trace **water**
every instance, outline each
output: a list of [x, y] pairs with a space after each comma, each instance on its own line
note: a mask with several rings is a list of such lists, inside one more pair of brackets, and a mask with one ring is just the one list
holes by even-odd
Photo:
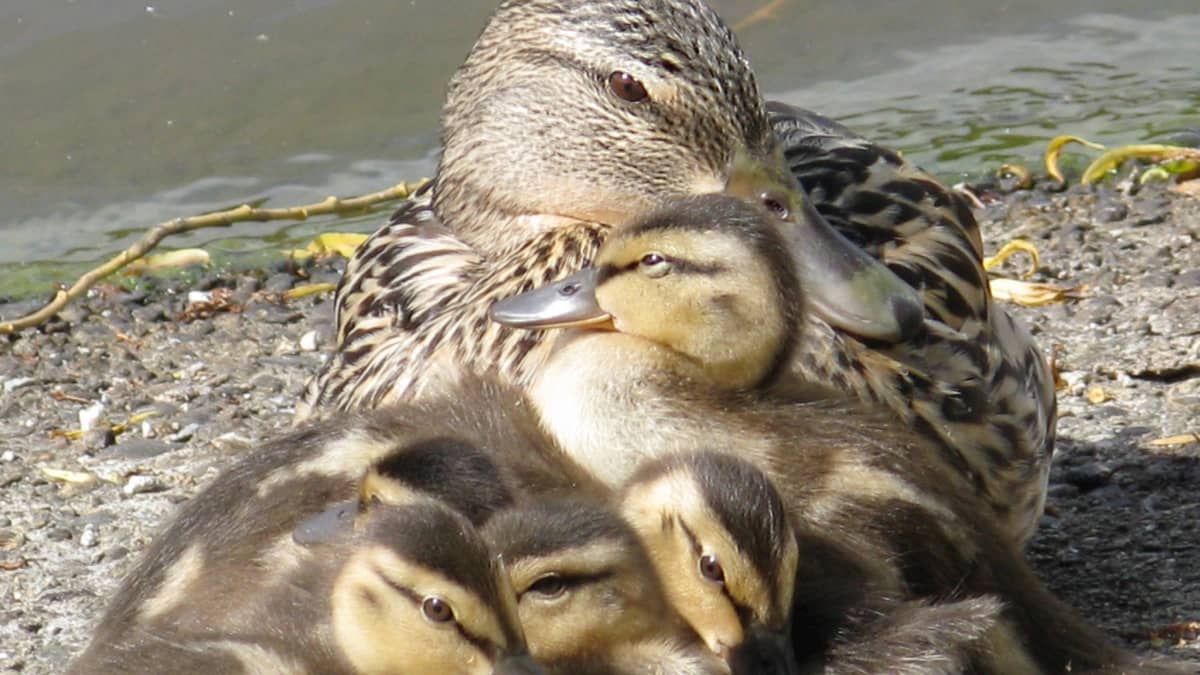
[[[329, 194], [352, 195], [431, 173], [435, 161], [438, 114], [445, 82], [463, 57], [496, 0], [186, 0], [131, 2], [88, 0], [6, 0], [0, 6], [0, 262], [0, 297], [72, 277], [84, 264], [109, 256], [159, 221], [263, 198], [272, 206], [316, 201]], [[1000, 0], [970, 4], [947, 0], [784, 0], [767, 20], [743, 24], [765, 0], [719, 0], [713, 4], [738, 30], [765, 89], [774, 97], [829, 113], [867, 135], [892, 145], [947, 179], [976, 174], [1007, 160], [1035, 164], [1047, 138], [1067, 132], [1109, 144], [1156, 140], [1181, 129], [1200, 129], [1200, 8], [1194, 0], [1159, 0], [1136, 7], [1127, 0]], [[205, 246], [219, 255], [277, 251], [332, 226], [327, 221], [289, 225], [245, 224], [167, 241], [168, 246]], [[378, 216], [335, 225], [342, 229], [373, 230]]]

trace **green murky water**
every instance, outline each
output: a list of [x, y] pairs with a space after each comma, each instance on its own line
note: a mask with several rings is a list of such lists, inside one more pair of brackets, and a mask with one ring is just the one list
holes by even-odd
[[[0, 15], [0, 298], [41, 289], [122, 248], [153, 223], [255, 199], [282, 206], [371, 191], [432, 171], [438, 111], [446, 79], [462, 58], [496, 0], [185, 0], [120, 3], [89, 0], [5, 0]], [[772, 96], [833, 115], [870, 137], [887, 142], [947, 179], [979, 173], [1005, 160], [1035, 164], [1047, 139], [1061, 133], [1079, 134], [1107, 144], [1145, 141], [1200, 127], [1200, 7], [1195, 0], [1160, 0], [1140, 5], [1123, 0], [1021, 0], [963, 3], [946, 0], [786, 0], [770, 18], [738, 31], [766, 89]], [[219, 256], [258, 260], [332, 226], [327, 221], [288, 225], [251, 223], [170, 240], [170, 247], [203, 246]], [[766, 0], [720, 0], [713, 3], [734, 24], [750, 16]], [[378, 216], [336, 224], [340, 229], [373, 230]]]

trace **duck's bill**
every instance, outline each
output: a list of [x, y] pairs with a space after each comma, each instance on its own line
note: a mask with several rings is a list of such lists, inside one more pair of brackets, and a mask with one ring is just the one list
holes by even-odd
[[597, 282], [596, 270], [588, 268], [561, 280], [497, 302], [491, 308], [489, 313], [492, 320], [510, 327], [534, 329], [585, 327], [595, 330], [612, 330], [612, 317], [599, 306], [595, 293]]
[[801, 672], [796, 660], [790, 637], [787, 633], [772, 632], [760, 624], [753, 624], [747, 628], [744, 641], [733, 650], [728, 659], [733, 675], [764, 673], [777, 673], [781, 675], [797, 674]]
[[784, 232], [812, 313], [836, 328], [859, 337], [891, 343], [901, 342], [914, 336], [924, 323], [924, 305], [916, 291], [881, 263], [837, 232], [815, 209], [794, 180], [781, 155], [777, 152], [768, 163], [741, 154], [731, 163], [725, 192], [761, 204], [770, 199], [787, 208], [790, 214], [785, 222]]
[[527, 655], [519, 656], [507, 656], [500, 659], [495, 665], [491, 675], [544, 675], [548, 672]]

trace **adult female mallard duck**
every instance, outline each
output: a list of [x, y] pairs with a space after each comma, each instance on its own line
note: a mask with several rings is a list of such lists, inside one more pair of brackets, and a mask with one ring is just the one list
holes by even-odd
[[[709, 194], [666, 205], [657, 214], [614, 231], [599, 251], [594, 268], [495, 305], [493, 317], [527, 327], [577, 327], [562, 337], [528, 391], [544, 425], [580, 464], [610, 483], [624, 480], [648, 459], [695, 448], [723, 451], [753, 462], [773, 479], [798, 530], [833, 539], [842, 561], [835, 565], [803, 544], [801, 561], [823, 563], [815, 579], [820, 608], [830, 572], [859, 579], [859, 584], [908, 599], [956, 600], [995, 595], [1007, 606], [988, 635], [973, 671], [995, 673], [1138, 668], [1136, 658], [1113, 646], [1048, 592], [1027, 566], [1018, 547], [1000, 535], [971, 484], [941, 448], [848, 402], [798, 403], [780, 383], [792, 353], [805, 339], [803, 288], [778, 227], [763, 210], [738, 199]], [[680, 483], [669, 475], [644, 491], [649, 497], [635, 500], [651, 529], [704, 501], [693, 490], [671, 493]], [[796, 591], [794, 606], [807, 607], [810, 593]], [[622, 448], [622, 462], [614, 461], [613, 448]]]
[[[1053, 425], [1053, 393], [1044, 364], [1030, 338], [988, 299], [976, 223], [960, 198], [891, 152], [868, 143], [811, 113], [764, 105], [748, 64], [726, 24], [700, 0], [536, 0], [502, 3], [450, 84], [443, 119], [443, 150], [437, 177], [355, 252], [337, 292], [336, 351], [311, 382], [296, 417], [382, 405], [437, 389], [445, 372], [494, 370], [523, 387], [549, 351], [543, 334], [512, 331], [486, 321], [490, 303], [578, 269], [590, 262], [610, 227], [635, 219], [666, 198], [725, 190], [781, 210], [818, 210], [830, 219], [803, 218], [788, 235], [812, 304], [810, 336], [796, 353], [795, 368], [864, 399], [882, 401], [925, 435], [939, 440], [988, 501], [1014, 540], [1026, 537], [1041, 514]], [[795, 191], [792, 170], [812, 195], [811, 203]]]

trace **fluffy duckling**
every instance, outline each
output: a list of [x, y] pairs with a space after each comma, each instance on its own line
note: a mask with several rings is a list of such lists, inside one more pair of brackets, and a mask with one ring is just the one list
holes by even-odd
[[[496, 372], [525, 386], [550, 351], [544, 335], [509, 331], [484, 317], [491, 302], [577, 270], [590, 262], [610, 228], [643, 216], [663, 199], [722, 190], [781, 209], [821, 215], [799, 219], [788, 228], [790, 243], [810, 296], [809, 335], [791, 363], [796, 372], [866, 400], [883, 402], [919, 432], [940, 442], [1017, 541], [1026, 538], [1041, 514], [1053, 437], [1054, 393], [1046, 364], [1029, 335], [991, 301], [982, 265], [979, 229], [962, 198], [892, 152], [807, 111], [763, 103], [753, 74], [731, 31], [701, 0], [511, 0], [501, 4], [450, 84], [443, 117], [443, 150], [436, 178], [356, 252], [337, 291], [336, 352], [309, 385], [299, 419], [319, 411], [376, 407], [436, 390], [442, 371]], [[813, 198], [791, 191], [796, 177]]]
[[616, 231], [599, 252], [595, 268], [494, 307], [493, 317], [519, 325], [582, 327], [564, 336], [529, 391], [545, 426], [582, 465], [608, 481], [624, 480], [644, 460], [694, 448], [737, 453], [766, 471], [779, 487], [797, 527], [835, 541], [846, 559], [829, 567], [902, 598], [950, 600], [994, 594], [1007, 604], [1001, 623], [988, 634], [988, 661], [977, 666], [985, 672], [1055, 672], [1131, 664], [1133, 658], [1112, 646], [1045, 590], [981, 505], [979, 495], [940, 445], [925, 444], [907, 429], [840, 401], [803, 404], [767, 389], [778, 377], [801, 336], [802, 290], [783, 241], [765, 212], [734, 198], [711, 196], [680, 200], [647, 219]]
[[289, 610], [264, 617], [264, 599], [296, 593], [295, 603], [307, 602], [303, 587], [294, 587], [290, 580], [328, 564], [313, 544], [324, 542], [352, 521], [364, 477], [409, 493], [408, 498], [376, 490], [382, 501], [406, 502], [415, 495], [439, 500], [479, 523], [491, 512], [510, 505], [524, 491], [576, 490], [587, 493], [594, 481], [564, 458], [557, 446], [546, 438], [518, 391], [490, 380], [478, 380], [452, 396], [311, 425], [251, 451], [182, 507], [121, 584], [100, 622], [76, 673], [119, 653], [125, 657], [154, 643], [171, 643], [200, 636], [249, 637], [253, 647], [272, 620], [289, 621]]
[[563, 497], [538, 500], [497, 514], [487, 524], [482, 533], [505, 563], [518, 599], [518, 611], [532, 656], [555, 672], [571, 673], [590, 672], [619, 675], [652, 672], [686, 675], [718, 675], [730, 672], [724, 662], [708, 651], [664, 597], [660, 582], [637, 536], [616, 512], [593, 500]]
[[316, 544], [307, 563], [283, 575], [283, 582], [265, 592], [252, 592], [253, 609], [241, 612], [244, 622], [238, 633], [218, 626], [173, 632], [148, 627], [130, 632], [124, 640], [88, 650], [69, 670], [76, 673], [229, 673], [321, 673], [355, 675], [439, 672], [472, 675], [495, 673], [533, 675], [543, 672], [527, 655], [514, 603], [502, 569], [468, 519], [437, 501], [421, 499], [401, 506], [375, 505], [357, 515], [352, 536]]
[[[763, 635], [762, 626], [774, 624], [791, 631], [792, 649], [803, 661], [801, 672], [819, 669], [829, 675], [879, 673], [962, 673], [977, 655], [980, 640], [998, 624], [1002, 604], [990, 596], [936, 604], [899, 600], [872, 587], [858, 567], [857, 555], [824, 534], [804, 528], [794, 532], [781, 497], [765, 474], [748, 462], [730, 454], [690, 453], [647, 462], [624, 487], [621, 503], [626, 519], [637, 529], [676, 607], [698, 633], [717, 645], [737, 634]], [[757, 640], [761, 644], [788, 644], [787, 636]], [[748, 672], [770, 672], [764, 668], [742, 661]]]

